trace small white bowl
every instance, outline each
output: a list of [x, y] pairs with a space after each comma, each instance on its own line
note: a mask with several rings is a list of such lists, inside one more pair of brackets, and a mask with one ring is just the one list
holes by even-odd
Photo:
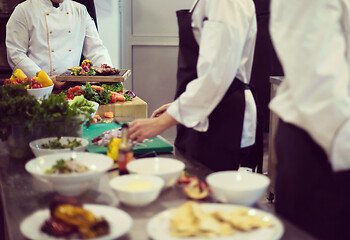
[[210, 187], [211, 188], [213, 197], [217, 200], [224, 203], [230, 203], [249, 206], [253, 205], [257, 201], [258, 201], [266, 190], [270, 183], [270, 179], [264, 175], [256, 173], [247, 172], [229, 171], [222, 171], [213, 173], [207, 176], [206, 180]]
[[42, 88], [31, 89], [27, 89], [27, 92], [31, 95], [35, 96], [36, 99], [47, 99], [48, 97], [51, 93], [53, 89], [54, 85], [51, 86]]
[[155, 158], [143, 158], [131, 161], [127, 165], [127, 170], [131, 173], [147, 175], [153, 175], [161, 177], [165, 183], [165, 188], [172, 186], [175, 184], [185, 167], [185, 164], [181, 161], [169, 158], [153, 157]]
[[[35, 156], [38, 157], [44, 155], [53, 154], [57, 153], [70, 152], [71, 150], [70, 148], [58, 149], [46, 149], [41, 146], [44, 144], [50, 143], [48, 142], [51, 141], [57, 140], [57, 137], [51, 137], [49, 138], [43, 138], [32, 141], [29, 144], [30, 147]], [[73, 151], [82, 152], [84, 152], [89, 143], [90, 142], [86, 139], [77, 137], [61, 137], [59, 141], [63, 144], [67, 144], [68, 140], [72, 141], [76, 139], [81, 142], [81, 146], [73, 148]]]
[[[88, 189], [96, 179], [97, 179], [110, 168], [113, 164], [113, 160], [109, 157], [103, 154], [92, 153], [84, 152], [68, 152], [64, 153], [59, 153], [41, 156], [37, 158], [33, 159], [26, 163], [25, 168], [32, 176], [44, 182], [50, 183], [54, 191], [56, 191], [62, 195], [69, 196], [75, 196], [79, 195]], [[88, 167], [89, 171], [81, 173], [57, 174], [48, 174], [44, 172], [56, 164], [57, 160], [69, 160], [73, 156], [75, 156], [76, 161]]]
[[116, 194], [120, 201], [126, 205], [134, 207], [140, 207], [145, 206], [151, 203], [157, 199], [164, 185], [164, 181], [161, 177], [146, 175], [138, 175], [133, 174], [129, 175], [125, 175], [116, 177], [110, 180], [109, 184]]

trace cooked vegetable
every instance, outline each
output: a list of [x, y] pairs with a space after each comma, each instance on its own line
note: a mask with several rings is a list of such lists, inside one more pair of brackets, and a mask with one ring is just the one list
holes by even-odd
[[113, 112], [105, 112], [104, 115], [104, 117], [109, 118], [113, 118], [114, 116]]

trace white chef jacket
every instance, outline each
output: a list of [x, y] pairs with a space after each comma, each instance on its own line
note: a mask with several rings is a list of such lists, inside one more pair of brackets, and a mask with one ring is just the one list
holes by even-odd
[[110, 57], [99, 36], [94, 23], [87, 11], [85, 6], [71, 0], [66, 0], [55, 9], [50, 0], [27, 0], [16, 7], [9, 20], [6, 26], [6, 43], [8, 60], [9, 64], [13, 70], [20, 68], [27, 76], [33, 78], [38, 71], [43, 70], [50, 75], [57, 75], [63, 73], [70, 67], [80, 65], [81, 53], [95, 65], [98, 66], [103, 63], [112, 65]]
[[[166, 111], [179, 122], [189, 128], [204, 132], [208, 130], [209, 122], [208, 117], [222, 99], [235, 77], [245, 83], [249, 83], [250, 79], [257, 31], [257, 27], [254, 4], [252, 0], [200, 0], [193, 11], [192, 20], [192, 28], [197, 41], [200, 47], [197, 68], [198, 78], [187, 84], [186, 91], [176, 99]], [[254, 99], [250, 90], [245, 90], [245, 96], [246, 104], [241, 144], [241, 148], [254, 144], [255, 140], [256, 120], [256, 107]]]
[[277, 90], [277, 95], [270, 104], [270, 109], [276, 113], [283, 121], [293, 124], [307, 131], [316, 143], [320, 145], [328, 155], [329, 159], [334, 171], [349, 170], [350, 166], [350, 77], [349, 73], [350, 63], [350, 55], [349, 0], [308, 0], [306, 4], [304, 0], [287, 1], [283, 0], [273, 0], [271, 7], [271, 21], [270, 30], [273, 42], [285, 72], [285, 79]]

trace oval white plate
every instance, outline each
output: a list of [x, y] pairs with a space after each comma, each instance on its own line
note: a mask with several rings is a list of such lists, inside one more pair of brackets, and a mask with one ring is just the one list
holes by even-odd
[[[104, 217], [108, 221], [110, 228], [110, 234], [97, 238], [91, 240], [108, 240], [117, 238], [125, 234], [131, 229], [133, 222], [132, 218], [125, 212], [119, 209], [113, 207], [101, 205], [88, 204], [84, 204], [83, 207], [92, 212], [97, 217]], [[65, 240], [62, 238], [56, 238], [48, 235], [40, 231], [41, 225], [50, 217], [49, 208], [44, 210], [39, 210], [34, 213], [26, 218], [21, 222], [20, 229], [21, 233], [26, 237], [33, 240]]]
[[[254, 208], [249, 208], [250, 214], [255, 214], [269, 220], [273, 223], [273, 227], [269, 228], [264, 228], [256, 230], [249, 232], [243, 232], [237, 231], [232, 235], [214, 238], [217, 240], [277, 240], [281, 238], [284, 231], [284, 227], [280, 220], [271, 214]], [[153, 217], [148, 223], [147, 228], [148, 235], [155, 240], [165, 240], [163, 239], [172, 240], [203, 240], [214, 239], [212, 238], [204, 238], [200, 237], [196, 238], [175, 238], [171, 237], [170, 232], [170, 228], [169, 224], [171, 216], [171, 209], [162, 212]], [[224, 204], [201, 204], [202, 209], [209, 212], [217, 210], [231, 211], [238, 207], [242, 207], [243, 206]]]

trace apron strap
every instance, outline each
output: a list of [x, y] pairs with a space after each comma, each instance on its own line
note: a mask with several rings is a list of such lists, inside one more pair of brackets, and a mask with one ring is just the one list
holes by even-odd
[[196, 8], [198, 3], [199, 3], [200, 0], [196, 0], [195, 4], [193, 6], [189, 12], [190, 13], [192, 13], [195, 9]]

